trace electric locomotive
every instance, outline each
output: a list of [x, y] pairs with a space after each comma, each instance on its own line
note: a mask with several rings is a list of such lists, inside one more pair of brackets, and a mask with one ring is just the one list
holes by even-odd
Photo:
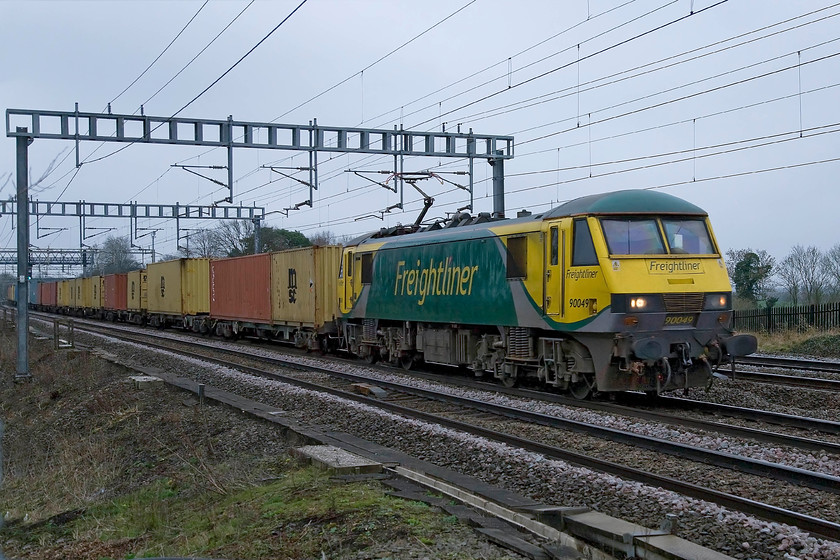
[[402, 364], [407, 369], [422, 361], [467, 367], [478, 376], [491, 375], [509, 386], [527, 378], [570, 392], [583, 399], [595, 392], [638, 390], [654, 394], [673, 389], [708, 386], [715, 365], [756, 351], [756, 338], [732, 333], [731, 285], [706, 212], [691, 203], [662, 192], [629, 190], [581, 197], [539, 214], [507, 219], [459, 214], [447, 222], [387, 229], [358, 238], [344, 247], [338, 282], [339, 323], [344, 342], [352, 353], [372, 361], [380, 359]]

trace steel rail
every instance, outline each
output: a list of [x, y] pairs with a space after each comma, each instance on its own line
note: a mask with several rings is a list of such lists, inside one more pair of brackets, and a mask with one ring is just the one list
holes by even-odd
[[824, 379], [820, 378], [806, 377], [739, 370], [727, 372], [721, 370], [717, 373], [723, 375], [733, 380], [749, 381], [787, 386], [792, 387], [802, 387], [810, 389], [826, 390], [834, 392], [840, 392], [840, 380]]
[[[401, 415], [426, 421], [538, 453], [548, 457], [558, 459], [639, 482], [660, 486], [687, 496], [708, 501], [769, 520], [791, 524], [809, 532], [840, 541], [840, 524], [766, 504], [648, 472], [517, 437], [437, 415], [416, 410], [394, 403], [312, 383], [295, 378], [274, 373], [183, 350], [176, 350], [161, 344], [145, 341], [145, 345], [229, 367], [263, 377], [267, 377], [313, 391], [322, 392], [382, 409]], [[88, 326], [88, 330], [101, 332], [107, 336], [136, 343], [138, 339], [126, 334], [117, 334], [112, 331]], [[335, 374], [336, 372], [316, 367], [284, 362], [285, 367], [321, 373]], [[134, 333], [135, 336], [144, 337], [142, 333]], [[176, 341], [182, 344], [192, 344], [185, 341]], [[264, 359], [248, 355], [252, 359]]]
[[[638, 406], [650, 406], [652, 403], [646, 395], [629, 392], [622, 393], [616, 397], [622, 402], [633, 406], [624, 406], [618, 403], [575, 399], [549, 392], [516, 388], [508, 388], [498, 384], [465, 379], [460, 377], [446, 376], [445, 383], [474, 390], [488, 390], [516, 398], [530, 399], [561, 405], [621, 415], [651, 421], [710, 431], [810, 451], [840, 453], [840, 444], [751, 428], [692, 418], [633, 407]], [[789, 427], [840, 435], [840, 422], [833, 421], [695, 400], [679, 397], [660, 396], [653, 403], [681, 410], [695, 410]], [[434, 382], [441, 382], [440, 374], [412, 371], [411, 376]], [[249, 356], [245, 351], [223, 348], [204, 344], [215, 351], [232, 355]], [[297, 365], [279, 358], [263, 357], [263, 361], [273, 361], [280, 365]], [[151, 333], [143, 333], [143, 336], [167, 339], [167, 337]], [[381, 371], [390, 372], [392, 368], [384, 367]], [[377, 369], [375, 365], [366, 364], [366, 367]], [[129, 329], [120, 329], [126, 332], [137, 332]], [[88, 324], [97, 325], [95, 320]], [[199, 341], [192, 344], [203, 345]]]
[[[485, 412], [556, 428], [560, 428], [591, 435], [612, 441], [747, 473], [810, 487], [822, 491], [840, 494], [840, 478], [833, 476], [761, 460], [684, 444], [601, 426], [484, 402], [479, 400], [445, 394], [383, 381], [375, 380], [377, 385], [399, 392], [468, 407]], [[588, 408], [613, 413], [624, 414], [655, 421], [663, 421], [673, 424], [703, 429], [713, 429], [725, 434], [758, 439], [770, 443], [788, 445], [810, 450], [840, 453], [840, 444], [815, 440], [710, 422], [688, 419], [651, 411], [645, 411], [601, 403], [593, 403]], [[337, 375], [356, 382], [368, 382], [372, 380], [364, 376], [307, 366], [303, 369]], [[219, 348], [196, 341], [182, 343], [251, 359], [255, 358], [244, 351]], [[304, 368], [299, 364], [278, 358], [260, 356], [259, 360], [285, 367]], [[140, 336], [160, 338], [155, 334], [136, 333]]]
[[826, 372], [833, 373], [840, 373], [840, 362], [831, 362], [798, 358], [789, 358], [751, 355], [753, 356], [738, 357], [737, 363], [753, 366], [774, 367], [789, 369], [796, 369], [808, 371]]

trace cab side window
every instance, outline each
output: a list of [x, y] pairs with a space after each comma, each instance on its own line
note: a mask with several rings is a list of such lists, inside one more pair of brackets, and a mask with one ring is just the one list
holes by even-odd
[[572, 266], [593, 266], [598, 265], [597, 256], [595, 252], [594, 245], [588, 223], [585, 218], [574, 219], [573, 230]]
[[511, 237], [507, 239], [507, 268], [506, 277], [509, 279], [525, 279], [527, 271], [527, 237]]
[[363, 253], [361, 257], [361, 282], [364, 284], [370, 284], [372, 280], [372, 269], [373, 253]]

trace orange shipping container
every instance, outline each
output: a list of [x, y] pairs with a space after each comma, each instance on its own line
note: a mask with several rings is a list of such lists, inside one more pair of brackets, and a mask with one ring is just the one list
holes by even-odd
[[271, 254], [264, 253], [240, 257], [210, 260], [210, 313], [213, 318], [267, 324], [271, 322], [272, 316], [271, 285]]
[[103, 306], [105, 309], [122, 311], [127, 310], [127, 274], [111, 274], [104, 276], [104, 291]]
[[39, 304], [43, 306], [54, 307], [57, 305], [57, 282], [47, 282], [39, 284]]

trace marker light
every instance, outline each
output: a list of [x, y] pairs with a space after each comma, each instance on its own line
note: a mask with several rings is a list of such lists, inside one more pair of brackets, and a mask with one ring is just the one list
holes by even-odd
[[630, 305], [631, 309], [640, 310], [644, 309], [646, 307], [647, 303], [646, 299], [642, 297], [635, 297], [630, 299]]

